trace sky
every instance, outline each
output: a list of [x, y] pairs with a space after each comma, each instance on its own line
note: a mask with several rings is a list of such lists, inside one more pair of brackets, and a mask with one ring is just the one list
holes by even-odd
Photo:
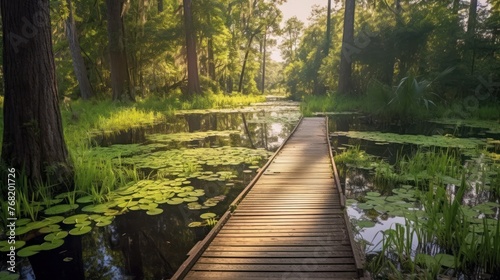
[[289, 18], [296, 16], [300, 21], [306, 22], [307, 18], [310, 14], [312, 10], [313, 5], [327, 6], [327, 0], [287, 0], [289, 1], [279, 6], [283, 14], [283, 21], [285, 21]]

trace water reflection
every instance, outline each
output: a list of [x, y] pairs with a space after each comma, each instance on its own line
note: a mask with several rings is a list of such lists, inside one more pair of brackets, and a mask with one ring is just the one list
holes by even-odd
[[[207, 234], [211, 227], [189, 228], [188, 223], [201, 220], [199, 215], [208, 211], [192, 210], [184, 203], [179, 205], [161, 205], [162, 215], [148, 216], [144, 210], [132, 211], [116, 217], [111, 225], [104, 227], [94, 227], [91, 232], [80, 237], [69, 236], [62, 247], [49, 251], [43, 251], [29, 258], [29, 262], [25, 266], [23, 279], [33, 279], [33, 273], [39, 279], [167, 279], [172, 276], [185, 259], [191, 248]], [[229, 136], [208, 136], [195, 139], [173, 141], [149, 152], [172, 149], [210, 148], [227, 146], [236, 147], [253, 147], [275, 151], [288, 136], [300, 117], [297, 104], [291, 103], [275, 103], [271, 102], [248, 108], [210, 112], [181, 113], [170, 117], [166, 122], [147, 127], [137, 127], [116, 133], [100, 132], [95, 134], [92, 141], [94, 146], [107, 147], [117, 144], [135, 144], [148, 145], [157, 143], [150, 137], [159, 134], [216, 131], [237, 131]], [[229, 183], [218, 180], [199, 180], [195, 178], [189, 179], [193, 188], [205, 190], [205, 194], [198, 202], [202, 204], [207, 199], [217, 197], [219, 203], [208, 210], [220, 216], [228, 209], [230, 203], [252, 178], [256, 171], [243, 172], [250, 165], [240, 164], [236, 166], [212, 166], [204, 165], [204, 171], [232, 171], [239, 175]], [[144, 177], [152, 176], [152, 172], [140, 172]], [[38, 240], [33, 240], [34, 244], [39, 244]]]

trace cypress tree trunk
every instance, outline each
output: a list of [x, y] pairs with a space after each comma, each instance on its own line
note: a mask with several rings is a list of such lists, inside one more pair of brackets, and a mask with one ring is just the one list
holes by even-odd
[[72, 58], [75, 75], [79, 84], [80, 94], [81, 98], [85, 100], [89, 99], [93, 96], [93, 92], [88, 76], [87, 70], [82, 56], [77, 34], [76, 30], [76, 26], [73, 13], [72, 0], [66, 0], [68, 6], [69, 12], [68, 18], [66, 20], [66, 33]]
[[201, 93], [201, 90], [199, 80], [198, 65], [196, 47], [196, 35], [194, 29], [192, 15], [192, 5], [191, 0], [183, 0], [184, 18], [186, 40], [187, 62], [188, 78], [187, 95], [190, 96]]
[[158, 14], [159, 13], [163, 12], [164, 8], [164, 4], [163, 0], [158, 0], [157, 6], [158, 10]]
[[267, 32], [264, 33], [263, 44], [263, 55], [262, 68], [262, 72], [261, 89], [261, 93], [264, 94], [265, 92], [265, 86], [266, 68], [266, 60], [267, 50], [266, 52], [267, 44]]
[[3, 43], [3, 64], [5, 88], [3, 145], [1, 159], [10, 168], [16, 168], [18, 172], [24, 171], [31, 183], [30, 187], [33, 192], [37, 186], [35, 182], [46, 182], [57, 185], [53, 192], [62, 191], [62, 185], [72, 186], [73, 178], [73, 170], [68, 154], [63, 135], [61, 116], [58, 104], [58, 95], [52, 46], [49, 6], [49, 0], [21, 0], [11, 1], [3, 0], [1, 4], [2, 22], [4, 38]]
[[342, 47], [340, 66], [339, 74], [338, 91], [340, 93], [348, 93], [353, 91], [352, 78], [352, 57], [347, 57], [343, 50], [345, 49], [346, 44], [353, 46], [354, 44], [354, 28], [355, 6], [355, 0], [346, 0], [344, 19], [344, 21]]
[[126, 99], [134, 100], [134, 99], [130, 90], [130, 80], [128, 70], [128, 63], [125, 49], [124, 34], [124, 28], [122, 14], [124, 2], [123, 0], [106, 0], [107, 14], [107, 18], [108, 22], [107, 26], [108, 30], [109, 49], [111, 72], [111, 82], [113, 94], [111, 98], [115, 101]]
[[467, 44], [469, 48], [470, 50], [471, 48], [471, 75], [475, 74], [474, 73], [475, 63], [475, 30], [477, 18], [477, 7], [478, 1], [476, 0], [471, 0], [469, 10], [467, 29]]

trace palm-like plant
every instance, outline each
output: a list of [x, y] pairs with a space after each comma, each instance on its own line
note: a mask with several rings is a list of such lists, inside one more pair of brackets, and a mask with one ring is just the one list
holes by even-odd
[[416, 77], [411, 74], [401, 79], [397, 86], [394, 87], [392, 91], [392, 98], [388, 103], [389, 109], [394, 112], [395, 115], [402, 119], [408, 119], [419, 115], [422, 108], [429, 110], [430, 106], [436, 106], [431, 96], [439, 97], [438, 95], [432, 92], [432, 84], [442, 77], [452, 72], [454, 68], [448, 68], [437, 76], [434, 80], [426, 80], [426, 79], [419, 81]]

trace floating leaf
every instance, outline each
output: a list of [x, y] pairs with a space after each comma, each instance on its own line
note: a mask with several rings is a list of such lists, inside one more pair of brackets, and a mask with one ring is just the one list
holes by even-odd
[[357, 207], [364, 210], [369, 210], [374, 208], [374, 206], [370, 204], [364, 203], [360, 203], [356, 205], [358, 206]]
[[45, 242], [40, 245], [41, 250], [52, 250], [57, 248], [63, 245], [64, 244], [64, 240], [60, 239], [55, 239], [50, 242]]
[[19, 275], [19, 274], [12, 273], [5, 271], [0, 271], [0, 279], [5, 280], [18, 280], [20, 276]]
[[158, 215], [162, 213], [163, 213], [163, 209], [159, 208], [153, 208], [155, 209], [151, 209], [146, 212], [147, 215]]
[[55, 240], [56, 239], [61, 239], [65, 238], [68, 234], [68, 232], [64, 231], [60, 231], [58, 232], [49, 234], [44, 237], [44, 240], [50, 242]]
[[181, 198], [174, 197], [176, 198], [172, 198], [168, 200], [167, 199], [167, 204], [172, 205], [177, 205], [182, 203], [185, 201]]
[[199, 227], [203, 226], [203, 223], [199, 222], [190, 222], [192, 223], [188, 224], [188, 227]]
[[46, 227], [44, 227], [40, 229], [39, 230], [40, 233], [50, 233], [54, 232], [59, 231], [61, 230], [59, 225], [53, 224], [55, 225], [50, 225]]
[[76, 204], [60, 204], [46, 209], [44, 212], [47, 215], [54, 215], [64, 213], [77, 209], [79, 206]]
[[17, 254], [20, 257], [28, 257], [36, 254], [41, 250], [40, 245], [32, 245], [27, 247], [26, 247], [18, 251]]
[[377, 192], [368, 192], [367, 191], [366, 196], [377, 197], [381, 196], [381, 194]]
[[79, 214], [75, 215], [68, 217], [65, 219], [63, 221], [64, 224], [74, 224], [85, 221], [86, 220], [89, 218], [89, 215], [85, 214]]
[[76, 200], [76, 202], [81, 203], [89, 203], [93, 202], [93, 196], [89, 196], [91, 195], [87, 196], [81, 197]]
[[204, 219], [208, 219], [216, 217], [217, 215], [214, 213], [207, 212], [207, 213], [202, 214], [201, 213], [200, 218]]
[[68, 234], [75, 235], [82, 235], [87, 233], [91, 231], [92, 228], [89, 226], [84, 226], [82, 227], [74, 228], [68, 232], [70, 233]]
[[357, 220], [356, 223], [360, 228], [365, 228], [374, 227], [376, 225], [375, 222], [368, 220]]

